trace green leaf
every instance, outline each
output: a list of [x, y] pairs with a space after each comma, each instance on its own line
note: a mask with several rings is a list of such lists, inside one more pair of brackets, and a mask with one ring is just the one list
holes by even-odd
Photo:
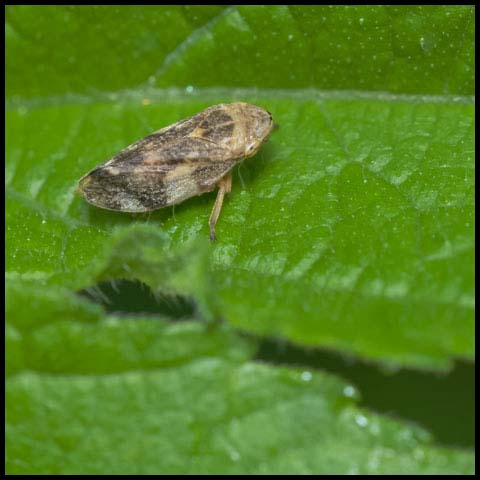
[[27, 6], [8, 8], [6, 31], [9, 53], [6, 57], [8, 95], [33, 96], [100, 90], [114, 91], [139, 86], [210, 86], [288, 88], [387, 90], [394, 92], [474, 94], [474, 6], [285, 6], [223, 6], [168, 6], [139, 8], [135, 6], [100, 6], [87, 8], [75, 6], [31, 8]]
[[[355, 389], [328, 374], [262, 365], [247, 361], [253, 346], [224, 327], [209, 329], [197, 322], [170, 324], [157, 318], [104, 317], [99, 309], [61, 289], [45, 291], [27, 282], [10, 282], [7, 299], [8, 327], [7, 342], [13, 374], [7, 379], [7, 473], [12, 474], [157, 474], [392, 473], [470, 473], [474, 467], [471, 454], [434, 447], [425, 431], [361, 411], [354, 404]], [[25, 318], [24, 313], [15, 310], [27, 297], [41, 313]], [[24, 363], [15, 361], [23, 354]]]
[[[360, 411], [349, 397], [352, 387], [327, 374], [256, 364], [251, 359], [258, 336], [275, 336], [305, 346], [326, 347], [388, 365], [440, 370], [449, 368], [455, 358], [473, 359], [474, 270], [474, 98], [474, 19], [473, 6], [336, 6], [174, 6], [148, 7], [8, 6], [6, 12], [6, 220], [8, 473], [112, 473], [112, 465], [122, 473], [473, 473], [472, 453], [433, 446], [421, 430]], [[137, 139], [215, 103], [247, 100], [269, 109], [280, 127], [258, 154], [235, 170], [233, 191], [225, 203], [217, 228], [218, 243], [209, 244], [207, 222], [215, 196], [213, 192], [143, 217], [96, 209], [74, 194], [79, 177]], [[179, 295], [195, 300], [196, 316], [211, 322], [172, 324], [163, 318], [109, 315], [72, 293], [96, 284], [125, 278], [144, 281], [158, 297]]]
[[[34, 130], [41, 114], [44, 127], [29, 136], [27, 151], [23, 142], [9, 140], [7, 247], [11, 270], [22, 275], [37, 275], [79, 289], [106, 278], [139, 278], [153, 287], [197, 297], [204, 311], [218, 312], [232, 323], [253, 333], [282, 336], [308, 345], [323, 345], [398, 364], [445, 369], [453, 356], [473, 357], [474, 238], [473, 201], [473, 106], [468, 99], [462, 103], [447, 99], [348, 95], [343, 99], [306, 92], [294, 97], [266, 94], [242, 98], [267, 106], [280, 126], [258, 155], [238, 169], [234, 189], [224, 208], [218, 227], [218, 244], [188, 247], [197, 255], [187, 254], [167, 269], [161, 258], [168, 251], [207, 237], [207, 221], [214, 193], [186, 201], [182, 205], [132, 220], [128, 215], [97, 210], [73, 194], [79, 176], [129, 143], [155, 129], [189, 115], [210, 104], [238, 98], [214, 90], [201, 93], [213, 100], [177, 97], [174, 92], [160, 104], [157, 90], [148, 97], [153, 104], [141, 107], [138, 96], [120, 97], [113, 103], [97, 100], [87, 105], [57, 105], [9, 112], [7, 140]], [[115, 236], [107, 241], [119, 224], [131, 235], [125, 244]], [[56, 125], [70, 134], [67, 148], [62, 134], [55, 133]], [[186, 272], [179, 281], [172, 279], [175, 271]], [[105, 125], [99, 135], [96, 122]]]
[[90, 6], [44, 6], [40, 7], [16, 6], [7, 8], [6, 37], [9, 50], [7, 87], [8, 95], [15, 95], [32, 97], [49, 95], [56, 93], [89, 92], [96, 90], [112, 91], [135, 86], [146, 80], [159, 63], [163, 61], [171, 51], [191, 36], [193, 32], [220, 14], [225, 8], [220, 6], [199, 7], [179, 6], [149, 7], [127, 6]]
[[247, 359], [254, 350], [250, 344], [220, 327], [207, 329], [201, 322], [180, 323], [170, 326], [167, 318], [137, 316], [130, 318], [114, 316], [105, 317], [101, 308], [62, 288], [40, 287], [37, 282], [11, 280], [8, 285], [6, 309], [8, 320], [7, 348], [15, 354], [7, 365], [7, 374], [11, 375], [26, 371], [50, 374], [94, 375], [120, 373], [132, 370], [153, 370], [159, 368], [176, 367], [199, 357], [222, 356], [226, 359]]

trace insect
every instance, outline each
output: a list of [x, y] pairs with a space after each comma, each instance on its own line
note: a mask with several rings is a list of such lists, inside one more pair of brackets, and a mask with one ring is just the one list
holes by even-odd
[[258, 106], [243, 101], [212, 106], [193, 116], [161, 129], [134, 143], [104, 163], [96, 167], [81, 178], [77, 191], [91, 204], [104, 209], [125, 212], [147, 212], [179, 203], [193, 196], [209, 192], [218, 187], [218, 192], [209, 221], [210, 239], [216, 240], [215, 229], [225, 195], [231, 191], [233, 167], [242, 160], [255, 155], [274, 127], [271, 113]]

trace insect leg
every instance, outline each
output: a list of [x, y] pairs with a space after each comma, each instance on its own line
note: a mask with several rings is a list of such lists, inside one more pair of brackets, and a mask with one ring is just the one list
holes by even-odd
[[232, 192], [231, 191], [232, 185], [232, 172], [230, 172], [224, 177], [223, 177], [222, 181], [224, 181], [226, 186], [225, 188], [226, 188], [225, 192], [228, 193]]
[[219, 217], [225, 194], [231, 192], [232, 180], [232, 175], [230, 171], [226, 176], [221, 179], [217, 185], [219, 188], [215, 203], [209, 220], [210, 234], [210, 240], [215, 242], [216, 238], [215, 231], [215, 226]]

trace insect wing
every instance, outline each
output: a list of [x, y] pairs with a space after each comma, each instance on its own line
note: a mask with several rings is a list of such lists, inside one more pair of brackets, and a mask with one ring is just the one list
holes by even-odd
[[106, 162], [90, 172], [81, 179], [79, 189], [88, 202], [102, 208], [128, 212], [141, 212], [153, 210], [180, 202], [195, 195], [212, 190], [220, 179], [230, 171], [240, 158], [245, 156], [244, 148], [234, 139], [245, 138], [237, 133], [238, 123], [235, 122], [235, 112], [227, 105], [218, 105], [206, 109], [198, 114], [162, 129], [134, 143]]
[[158, 132], [135, 143], [102, 165], [91, 171], [80, 181], [80, 188], [87, 201], [99, 207], [117, 211], [134, 212], [146, 212], [174, 204], [191, 197], [213, 189], [216, 183], [235, 165], [236, 161], [232, 160], [228, 149], [205, 139], [186, 136], [164, 141], [164, 133]]
[[203, 138], [192, 137], [188, 136], [168, 144], [154, 156], [145, 158], [144, 169], [155, 174], [161, 173], [164, 190], [164, 196], [165, 202], [163, 206], [175, 204], [193, 196], [212, 190], [220, 179], [238, 162], [232, 155], [229, 149]]

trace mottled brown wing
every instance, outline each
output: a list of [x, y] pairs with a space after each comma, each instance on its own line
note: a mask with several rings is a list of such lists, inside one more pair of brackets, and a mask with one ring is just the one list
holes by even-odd
[[113, 210], [129, 212], [145, 212], [175, 204], [193, 196], [213, 189], [218, 181], [239, 161], [233, 158], [228, 148], [216, 144], [206, 139], [186, 136], [165, 142], [162, 134], [158, 132], [134, 144], [88, 174], [80, 181], [80, 189], [87, 201], [99, 207]]
[[232, 141], [236, 133], [235, 120], [225, 104], [210, 107], [193, 116], [166, 127], [134, 143], [101, 166], [118, 166], [122, 167], [126, 164], [141, 164], [146, 161], [151, 163], [166, 162], [180, 162], [191, 159], [210, 158], [214, 163], [233, 155], [239, 157], [244, 153], [242, 149], [238, 150]]

